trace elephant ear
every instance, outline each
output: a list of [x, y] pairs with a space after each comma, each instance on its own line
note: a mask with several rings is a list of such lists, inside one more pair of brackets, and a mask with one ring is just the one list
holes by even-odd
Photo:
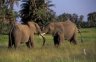
[[41, 31], [40, 26], [36, 23], [34, 23], [35, 25], [36, 30], [34, 31], [39, 34], [41, 33]]
[[29, 26], [32, 32], [40, 34], [41, 32], [41, 30], [38, 24], [34, 22], [28, 22], [28, 26]]
[[33, 34], [34, 32], [35, 34], [36, 28], [34, 24], [34, 22], [28, 22], [27, 24]]

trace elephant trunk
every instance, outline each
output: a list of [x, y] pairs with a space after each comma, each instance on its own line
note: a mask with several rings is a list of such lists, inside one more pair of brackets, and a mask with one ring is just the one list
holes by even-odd
[[44, 34], [46, 33], [43, 33], [39, 35], [43, 38], [43, 45], [42, 46], [46, 45], [45, 44], [46, 38], [45, 40]]

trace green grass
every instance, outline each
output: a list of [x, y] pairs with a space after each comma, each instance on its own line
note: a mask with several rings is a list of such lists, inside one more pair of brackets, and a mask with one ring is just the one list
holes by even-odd
[[[96, 47], [95, 49], [96, 45], [96, 28], [84, 28], [86, 29], [81, 29], [83, 39], [83, 43], [80, 42], [80, 36], [78, 33], [78, 45], [74, 45], [69, 43], [68, 41], [64, 41], [61, 45], [61, 46], [57, 48], [55, 47], [54, 46], [52, 38], [52, 36], [48, 35], [46, 35], [46, 40], [47, 40], [45, 45], [46, 46], [42, 47], [42, 40], [43, 39], [39, 38], [39, 36], [35, 36], [35, 47], [31, 49], [27, 48], [25, 45], [25, 44], [20, 45], [20, 47], [19, 48], [15, 50], [13, 47], [13, 49], [9, 49], [7, 48], [8, 40], [8, 36], [6, 35], [0, 35], [0, 62], [96, 62]], [[86, 53], [85, 55], [84, 53], [84, 49]]]

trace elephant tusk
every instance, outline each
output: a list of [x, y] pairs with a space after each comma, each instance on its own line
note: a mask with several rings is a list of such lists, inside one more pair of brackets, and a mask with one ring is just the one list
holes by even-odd
[[44, 38], [45, 33], [42, 33], [39, 35], [40, 39], [43, 35]]
[[47, 33], [42, 33], [41, 36], [43, 36]]

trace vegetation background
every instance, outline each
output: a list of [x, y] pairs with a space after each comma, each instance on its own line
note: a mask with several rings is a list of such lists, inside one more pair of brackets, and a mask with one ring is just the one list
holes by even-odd
[[[18, 0], [0, 0], [0, 62], [33, 62], [66, 62], [96, 62], [96, 32], [96, 11], [88, 14], [87, 21], [84, 20], [84, 16], [82, 15], [78, 16], [78, 14], [73, 13], [75, 14], [64, 13], [58, 16], [56, 16], [55, 12], [51, 9], [49, 8], [55, 5], [53, 4], [52, 4], [51, 0]], [[60, 47], [59, 48], [55, 48], [53, 44], [53, 40], [51, 35], [46, 35], [47, 41], [45, 46], [44, 47], [40, 46], [42, 45], [42, 41], [40, 37], [36, 35], [35, 38], [35, 47], [31, 49], [28, 49], [23, 43], [16, 51], [13, 47], [13, 49], [8, 49], [8, 34], [12, 26], [16, 20], [17, 17], [20, 17], [23, 23], [25, 23], [29, 21], [32, 21], [38, 23], [40, 25], [41, 29], [49, 23], [51, 22], [55, 22], [66, 21], [68, 19], [69, 19], [77, 25], [80, 30], [82, 34], [83, 40], [85, 42], [81, 43], [80, 40], [81, 38], [79, 34], [78, 37], [78, 45], [74, 45], [69, 43], [68, 41], [64, 41]], [[18, 5], [18, 1], [24, 2], [21, 5], [21, 10], [18, 12], [14, 11], [13, 9], [13, 5], [16, 4]]]
[[69, 44], [71, 43], [67, 41], [64, 41], [61, 46], [57, 48], [55, 46], [54, 48], [53, 40], [51, 35], [46, 35], [46, 39], [47, 39], [46, 43], [44, 47], [42, 47], [42, 39], [38, 36], [36, 34], [35, 39], [35, 47], [31, 49], [27, 48], [25, 44], [20, 45], [20, 46], [16, 51], [13, 47], [13, 49], [8, 49], [8, 36], [6, 35], [2, 35], [0, 38], [0, 62], [96, 62], [96, 35], [95, 31], [96, 33], [96, 28], [83, 28], [85, 29], [81, 29], [83, 39], [83, 43], [82, 44], [80, 38], [81, 40], [80, 33], [78, 36], [78, 45]]

